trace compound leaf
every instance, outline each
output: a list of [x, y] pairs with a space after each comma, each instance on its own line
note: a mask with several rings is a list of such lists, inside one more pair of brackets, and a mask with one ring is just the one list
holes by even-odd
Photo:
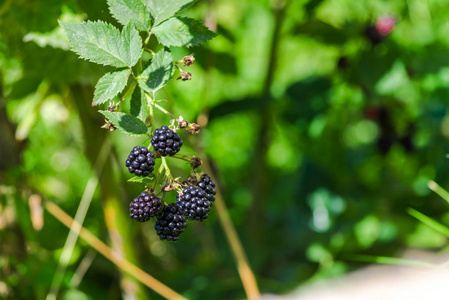
[[137, 29], [141, 31], [150, 30], [152, 25], [152, 18], [150, 13], [142, 2], [141, 0], [108, 0], [109, 9], [114, 18], [118, 20], [121, 24], [126, 25], [132, 20], [134, 23]]
[[129, 135], [142, 135], [147, 133], [147, 128], [144, 122], [130, 115], [120, 112], [116, 112], [104, 111], [100, 110], [99, 112], [103, 114], [115, 127]]
[[160, 43], [168, 47], [173, 46], [179, 47], [184, 46], [188, 47], [197, 45], [207, 41], [216, 36], [216, 34], [210, 30], [200, 22], [193, 19], [176, 17], [170, 19], [154, 28], [153, 31]]
[[145, 122], [148, 116], [149, 116], [148, 105], [146, 98], [143, 91], [142, 91], [140, 87], [136, 87], [132, 95], [131, 101], [130, 104], [130, 112], [132, 116], [136, 117], [144, 122]]
[[151, 63], [141, 74], [138, 79], [138, 83], [141, 88], [148, 92], [155, 92], [165, 86], [172, 77], [173, 69], [173, 58], [171, 53], [165, 50], [161, 50], [153, 56]]
[[154, 18], [154, 25], [157, 25], [173, 16], [178, 12], [192, 5], [196, 0], [143, 0], [148, 10]]
[[101, 104], [111, 99], [121, 92], [127, 84], [128, 78], [131, 72], [131, 70], [127, 68], [125, 69], [121, 69], [115, 70], [111, 72], [106, 73], [98, 82], [95, 88], [94, 94], [93, 105]]
[[109, 65], [120, 68], [125, 67], [131, 67], [135, 65], [141, 56], [143, 51], [142, 46], [142, 42], [137, 30], [130, 24], [126, 25], [120, 34], [118, 29], [111, 25], [101, 21], [93, 22], [90, 21], [78, 23], [65, 23], [60, 21], [60, 25], [65, 29], [72, 51], [76, 52], [81, 58], [88, 60], [92, 62], [104, 65]]

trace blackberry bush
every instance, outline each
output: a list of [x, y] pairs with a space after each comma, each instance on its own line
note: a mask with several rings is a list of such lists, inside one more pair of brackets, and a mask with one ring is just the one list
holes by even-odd
[[155, 224], [155, 229], [157, 233], [161, 240], [174, 241], [178, 240], [179, 236], [183, 232], [187, 225], [185, 218], [183, 214], [176, 203], [171, 203], [171, 204], [164, 206], [162, 211], [157, 218]]
[[193, 185], [190, 185], [182, 191], [182, 195], [178, 194], [177, 199], [177, 203], [179, 207], [184, 214], [187, 218], [192, 220], [203, 221], [208, 217], [212, 202], [206, 198], [207, 195], [205, 191], [198, 187]]
[[148, 221], [151, 217], [155, 217], [162, 209], [162, 203], [160, 199], [151, 194], [146, 191], [144, 191], [136, 198], [130, 203], [129, 213], [131, 218], [137, 220], [135, 221], [144, 222]]
[[[217, 36], [200, 22], [186, 17], [178, 18], [177, 13], [195, 2], [181, 4], [176, 2], [156, 1], [108, 1], [109, 10], [122, 28], [100, 21], [89, 21], [78, 23], [59, 22], [66, 34], [71, 48], [79, 57], [101, 65], [115, 68], [100, 78], [94, 90], [92, 106], [104, 106], [100, 112], [105, 118], [104, 128], [111, 132], [120, 131], [130, 136], [151, 137], [151, 142], [144, 146], [135, 146], [129, 154], [125, 164], [131, 174], [136, 175], [127, 181], [144, 184], [149, 192], [144, 192], [132, 201], [129, 206], [130, 217], [142, 223], [156, 216], [156, 230], [161, 239], [175, 241], [186, 226], [186, 216], [195, 220], [203, 220], [207, 217], [215, 193], [213, 181], [205, 175], [200, 181], [200, 175], [194, 172], [197, 182], [179, 199], [185, 212], [180, 210], [177, 203], [167, 204], [163, 201], [165, 193], [175, 190], [179, 195], [183, 188], [179, 181], [181, 177], [173, 176], [168, 163], [168, 159], [180, 159], [188, 162], [194, 170], [202, 165], [201, 159], [192, 155], [178, 153], [184, 144], [177, 130], [184, 130], [190, 134], [197, 134], [200, 129], [199, 125], [189, 122], [181, 116], [177, 118], [163, 107], [157, 97], [159, 91], [167, 85], [173, 77], [191, 83], [192, 74], [180, 68], [190, 68], [196, 60], [193, 54], [175, 60], [170, 47], [194, 47]], [[170, 116], [170, 123], [157, 125], [156, 111]], [[158, 169], [153, 175], [156, 160], [161, 160]], [[154, 43], [148, 43], [152, 35], [156, 38]], [[127, 101], [131, 103], [122, 105]]]
[[130, 153], [126, 161], [126, 165], [128, 168], [129, 172], [134, 174], [137, 176], [142, 176], [147, 177], [154, 169], [155, 161], [153, 152], [149, 151], [148, 148], [144, 147], [136, 146]]
[[172, 156], [178, 153], [183, 144], [183, 142], [178, 134], [176, 133], [167, 126], [162, 126], [162, 127], [154, 131], [154, 135], [151, 140], [151, 145], [152, 143], [154, 149], [162, 156]]

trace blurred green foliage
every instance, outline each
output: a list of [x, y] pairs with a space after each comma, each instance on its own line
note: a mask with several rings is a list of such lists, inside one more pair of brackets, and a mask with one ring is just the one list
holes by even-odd
[[[353, 254], [396, 256], [409, 247], [436, 251], [448, 246], [447, 237], [421, 224], [405, 212], [411, 207], [448, 225], [447, 206], [427, 189], [428, 180], [434, 180], [444, 186], [448, 179], [449, 94], [449, 11], [445, 0], [411, 1], [232, 0], [228, 1], [201, 1], [183, 14], [203, 20], [221, 35], [204, 46], [189, 49], [171, 48], [176, 60], [194, 51], [197, 61], [189, 71], [194, 76], [191, 82], [172, 81], [158, 95], [162, 105], [179, 117], [204, 125], [199, 136], [184, 137], [187, 143], [182, 153], [191, 154], [203, 147], [213, 165], [216, 177], [263, 293], [284, 293], [311, 280], [341, 275], [363, 265], [349, 260]], [[0, 297], [16, 299], [43, 299], [47, 294], [69, 230], [45, 212], [42, 230], [32, 229], [29, 193], [39, 193], [48, 201], [54, 201], [73, 217], [93, 169], [100, 148], [107, 135], [114, 146], [83, 226], [111, 245], [111, 235], [104, 207], [110, 207], [125, 218], [115, 226], [121, 228], [128, 259], [189, 299], [239, 299], [245, 297], [226, 239], [213, 211], [208, 222], [191, 225], [177, 243], [160, 242], [152, 229], [153, 223], [138, 224], [126, 217], [129, 202], [140, 193], [141, 186], [129, 182], [124, 160], [132, 145], [149, 143], [143, 138], [129, 137], [102, 129], [103, 118], [91, 105], [95, 83], [107, 69], [78, 59], [69, 49], [56, 20], [71, 22], [100, 19], [118, 25], [110, 16], [105, 1], [67, 0], [5, 0], [0, 3], [0, 59], [2, 86], [0, 97], [2, 148], [0, 182]], [[71, 279], [91, 248], [84, 241], [78, 241], [64, 278], [62, 291], [66, 299], [120, 299], [125, 293], [121, 288], [122, 273], [111, 263], [98, 254], [79, 285], [73, 287]], [[367, 28], [383, 15], [395, 16], [397, 22], [391, 35], [374, 45], [365, 34]], [[190, 169], [186, 165], [169, 161], [176, 175], [186, 177]], [[152, 291], [141, 287], [139, 298], [160, 298]], [[115, 195], [119, 201], [111, 206], [108, 193]], [[159, 116], [158, 125], [169, 121]], [[19, 155], [21, 164], [14, 163]]]

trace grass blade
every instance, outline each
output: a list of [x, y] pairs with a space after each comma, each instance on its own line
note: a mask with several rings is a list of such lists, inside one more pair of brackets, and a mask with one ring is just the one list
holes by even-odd
[[436, 221], [429, 217], [409, 207], [408, 212], [409, 214], [436, 231], [444, 235], [449, 238], [449, 228]]
[[354, 255], [349, 258], [349, 260], [363, 262], [380, 264], [391, 265], [405, 266], [412, 267], [425, 267], [436, 268], [439, 266], [432, 264], [428, 263], [418, 260], [406, 259], [402, 258], [390, 257], [377, 256], [363, 255]]
[[449, 203], [449, 193], [435, 182], [436, 181], [429, 181], [428, 183], [428, 187], [442, 198], [447, 202]]

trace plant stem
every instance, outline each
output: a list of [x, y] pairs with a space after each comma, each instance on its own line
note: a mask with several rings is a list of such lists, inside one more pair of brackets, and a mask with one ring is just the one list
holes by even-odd
[[[155, 105], [154, 101], [150, 96], [149, 94], [145, 92], [145, 96], [148, 102], [148, 106], [151, 123], [151, 134], [153, 133], [156, 128], [156, 125], [154, 115], [153, 105]], [[150, 148], [151, 146], [151, 141], [149, 146]]]
[[148, 35], [144, 42], [144, 49], [146, 47], [149, 42], [151, 35], [152, 34], [151, 31], [146, 32], [148, 33]]
[[134, 89], [137, 84], [137, 80], [134, 80], [127, 88], [124, 95], [123, 96], [116, 105], [117, 108], [123, 100], [126, 99], [131, 91], [134, 91]]
[[190, 155], [186, 155], [178, 153], [171, 157], [178, 159], [183, 160], [190, 163], [195, 157], [196, 156]]
[[155, 179], [153, 186], [153, 189], [154, 191], [157, 185], [161, 180], [161, 174], [165, 167], [161, 164], [159, 168], [158, 167], [158, 172]]
[[157, 54], [152, 50], [147, 48], [144, 48], [144, 52], [145, 51], [153, 55]]
[[161, 157], [162, 164], [161, 165], [165, 167], [166, 172], [165, 176], [169, 178], [170, 179], [174, 179], [167, 164], [166, 159], [165, 157]]
[[172, 114], [166, 110], [162, 107], [155, 103], [154, 102], [154, 106], [169, 116], [173, 119], [176, 119], [176, 117]]

